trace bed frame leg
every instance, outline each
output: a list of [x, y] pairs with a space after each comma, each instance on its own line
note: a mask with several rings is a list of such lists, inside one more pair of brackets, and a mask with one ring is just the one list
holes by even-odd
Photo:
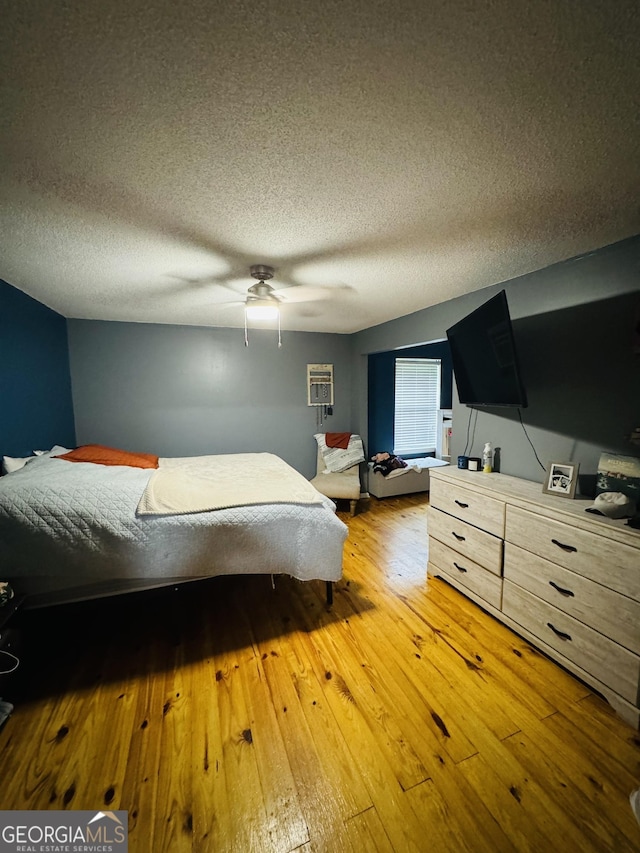
[[333, 583], [329, 581], [326, 581], [326, 598], [327, 606], [331, 606], [333, 603]]

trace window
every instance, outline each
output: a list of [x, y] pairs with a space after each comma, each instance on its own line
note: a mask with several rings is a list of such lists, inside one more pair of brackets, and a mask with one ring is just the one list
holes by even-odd
[[401, 455], [411, 455], [436, 452], [437, 415], [440, 401], [441, 359], [397, 358], [395, 363], [394, 453]]

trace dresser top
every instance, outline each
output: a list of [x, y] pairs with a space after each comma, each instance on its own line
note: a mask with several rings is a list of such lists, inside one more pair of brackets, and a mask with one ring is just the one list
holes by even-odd
[[640, 549], [640, 531], [628, 526], [625, 519], [615, 520], [585, 511], [593, 504], [593, 499], [579, 496], [571, 499], [543, 493], [542, 484], [499, 473], [486, 474], [481, 471], [470, 471], [452, 466], [430, 469], [430, 477], [432, 481], [438, 479], [461, 486], [502, 501], [535, 512], [549, 518], [567, 523]]

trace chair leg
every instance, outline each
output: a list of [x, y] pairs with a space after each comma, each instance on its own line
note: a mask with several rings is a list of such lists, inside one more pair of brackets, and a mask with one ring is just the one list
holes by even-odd
[[350, 500], [350, 514], [352, 517], [355, 516], [358, 502], [357, 498], [356, 500]]

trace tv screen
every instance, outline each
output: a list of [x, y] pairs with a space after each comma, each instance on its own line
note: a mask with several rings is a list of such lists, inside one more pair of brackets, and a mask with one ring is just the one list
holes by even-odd
[[447, 330], [447, 336], [450, 345], [453, 369], [460, 402], [470, 405], [500, 407], [504, 406], [527, 407], [526, 394], [520, 378], [512, 327], [505, 290], [504, 290]]

